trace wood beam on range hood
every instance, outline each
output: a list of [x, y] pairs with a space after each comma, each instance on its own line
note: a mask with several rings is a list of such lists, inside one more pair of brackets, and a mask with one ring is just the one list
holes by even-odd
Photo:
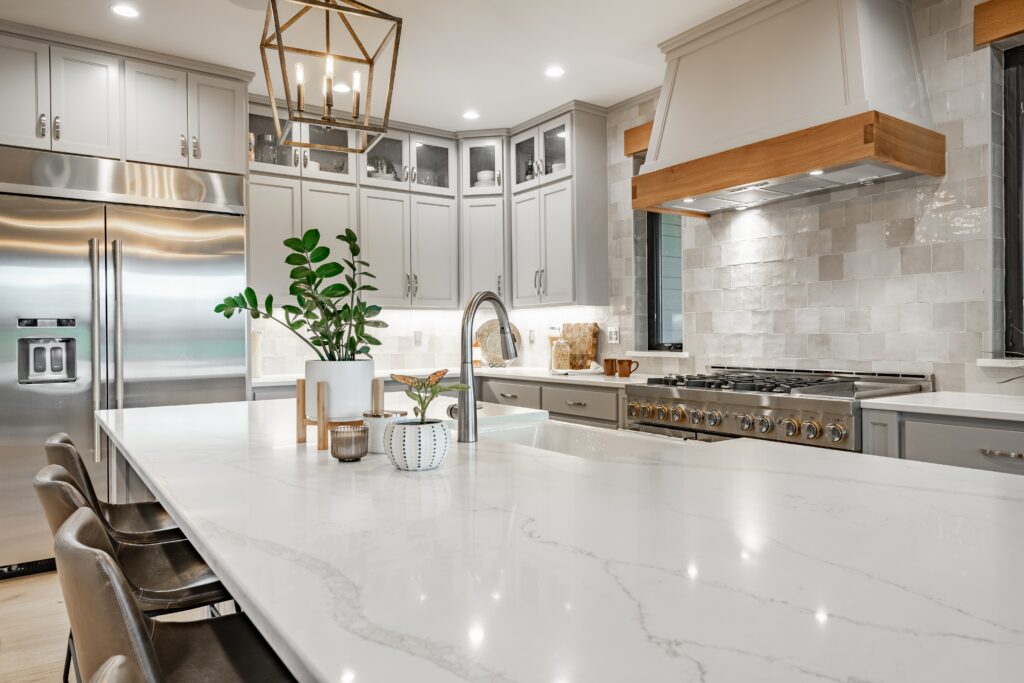
[[975, 47], [981, 47], [1024, 32], [1024, 3], [1020, 0], [989, 0], [974, 6], [974, 41]]
[[624, 152], [625, 156], [629, 157], [646, 154], [653, 128], [654, 123], [651, 121], [628, 129], [624, 131]]
[[945, 137], [936, 132], [876, 111], [863, 113], [635, 176], [632, 180], [632, 207], [637, 210], [666, 211], [660, 205], [687, 197], [696, 197], [731, 188], [803, 174], [815, 169], [832, 168], [873, 161], [912, 173], [945, 176]]

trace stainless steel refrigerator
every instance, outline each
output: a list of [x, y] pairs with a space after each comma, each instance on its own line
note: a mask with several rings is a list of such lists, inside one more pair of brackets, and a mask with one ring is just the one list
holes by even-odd
[[[244, 400], [246, 387], [245, 323], [213, 314], [213, 306], [226, 295], [245, 287], [244, 217], [227, 211], [240, 207], [215, 205], [218, 211], [179, 210], [137, 205], [145, 202], [172, 204], [158, 189], [135, 188], [135, 194], [52, 186], [53, 182], [16, 187], [28, 191], [122, 199], [136, 205], [0, 193], [0, 576], [30, 571], [52, 556], [52, 538], [31, 485], [33, 477], [46, 463], [42, 443], [55, 432], [67, 432], [82, 451], [101, 496], [108, 490], [108, 452], [95, 431], [94, 409]], [[92, 160], [119, 173], [175, 177], [174, 172], [141, 165]], [[39, 155], [36, 166], [74, 166], [78, 161], [57, 155]], [[0, 191], [12, 186], [3, 176], [0, 170]], [[93, 179], [108, 190], [113, 180]], [[183, 202], [183, 206], [203, 206], [203, 202]]]

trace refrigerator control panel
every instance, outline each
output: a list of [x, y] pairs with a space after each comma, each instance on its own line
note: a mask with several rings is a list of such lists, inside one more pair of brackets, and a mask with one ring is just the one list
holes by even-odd
[[22, 338], [18, 340], [18, 384], [29, 384], [71, 382], [77, 381], [76, 366], [76, 340], [72, 338]]

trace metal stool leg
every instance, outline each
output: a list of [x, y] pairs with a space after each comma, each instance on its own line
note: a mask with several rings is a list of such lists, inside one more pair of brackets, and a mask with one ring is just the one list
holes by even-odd
[[82, 676], [81, 676], [77, 659], [77, 654], [74, 646], [73, 635], [69, 633], [69, 638], [68, 642], [69, 646], [69, 652], [73, 665], [77, 683], [82, 683]]
[[66, 654], [63, 671], [63, 677], [62, 679], [63, 683], [70, 683], [69, 678], [72, 656], [72, 637], [70, 631], [67, 641]]

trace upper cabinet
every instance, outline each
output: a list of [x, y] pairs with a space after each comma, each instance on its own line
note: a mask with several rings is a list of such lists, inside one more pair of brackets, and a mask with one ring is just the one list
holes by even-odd
[[246, 154], [244, 123], [245, 99], [245, 85], [239, 81], [189, 72], [188, 77], [188, 120], [190, 153], [189, 164], [191, 168], [230, 173], [244, 173]]
[[131, 160], [149, 163], [185, 166], [188, 162], [188, 96], [187, 75], [185, 71], [130, 60], [125, 62], [125, 113], [126, 157]]
[[503, 195], [505, 187], [503, 175], [504, 139], [496, 137], [480, 138], [464, 139], [460, 141], [462, 192], [463, 196]]
[[359, 180], [361, 184], [373, 187], [420, 192], [455, 197], [457, 188], [456, 142], [448, 139], [392, 131], [384, 135], [379, 142], [361, 157]]
[[7, 35], [0, 35], [0, 101], [3, 105], [0, 109], [0, 144], [45, 149], [50, 149], [49, 125], [50, 103], [49, 46], [44, 43]]
[[[349, 146], [351, 133], [347, 130], [324, 126], [283, 122], [283, 136], [278, 140], [270, 107], [255, 104], [250, 106], [249, 121], [249, 167], [252, 172], [299, 176], [306, 178], [338, 182], [355, 183], [357, 179], [355, 164], [356, 154], [321, 148], [321, 146]], [[298, 146], [288, 145], [287, 141], [298, 142]]]
[[121, 136], [120, 58], [89, 51], [49, 45], [42, 42], [4, 35], [0, 35], [0, 127], [0, 143], [94, 156], [120, 158], [122, 153]]
[[560, 116], [541, 125], [527, 129], [513, 136], [511, 143], [513, 154], [513, 192], [519, 192], [571, 176], [573, 172], [573, 144], [572, 113]]

